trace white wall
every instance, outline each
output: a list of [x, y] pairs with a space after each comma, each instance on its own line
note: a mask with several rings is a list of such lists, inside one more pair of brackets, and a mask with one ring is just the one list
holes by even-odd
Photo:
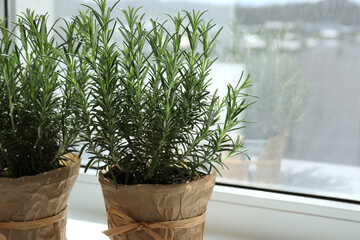
[[26, 11], [26, 9], [30, 9], [35, 11], [35, 12], [39, 14], [43, 14], [48, 13], [49, 15], [49, 24], [53, 24], [54, 20], [55, 0], [10, 0], [9, 2], [11, 19], [13, 22], [16, 18], [16, 15]]

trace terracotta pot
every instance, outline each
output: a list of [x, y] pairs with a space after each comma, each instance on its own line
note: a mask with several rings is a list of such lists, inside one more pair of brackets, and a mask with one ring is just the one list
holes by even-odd
[[[118, 185], [118, 188], [108, 179], [104, 178], [103, 173], [99, 173], [99, 180], [102, 187], [106, 208], [108, 212], [108, 225], [110, 230], [117, 227], [124, 228], [131, 228], [131, 224], [125, 223], [123, 219], [115, 214], [109, 213], [109, 209], [113, 209], [134, 220], [133, 229], [135, 225], [135, 231], [128, 231], [129, 233], [113, 235], [109, 238], [113, 240], [150, 240], [155, 239], [194, 240], [202, 240], [204, 237], [204, 222], [198, 223], [190, 223], [191, 227], [175, 228], [172, 236], [170, 228], [154, 228], [149, 230], [142, 226], [152, 226], [151, 223], [165, 222], [165, 226], [170, 221], [176, 225], [180, 220], [188, 221], [197, 217], [204, 217], [206, 212], [207, 204], [212, 193], [215, 182], [216, 174], [211, 174], [197, 180], [182, 184], [164, 185], [154, 185], [150, 184], [134, 185]], [[154, 237], [153, 233], [158, 234], [158, 238]]]
[[[69, 155], [74, 162], [68, 161], [68, 166], [32, 176], [26, 176], [18, 178], [0, 178], [0, 239], [13, 240], [66, 240], [66, 228], [67, 202], [72, 188], [78, 175], [80, 166], [81, 159], [73, 155]], [[9, 221], [17, 229], [8, 229], [14, 227], [3, 227], [9, 225]], [[36, 227], [37, 224], [46, 225], [41, 227]], [[25, 225], [21, 227], [19, 230], [19, 225]]]

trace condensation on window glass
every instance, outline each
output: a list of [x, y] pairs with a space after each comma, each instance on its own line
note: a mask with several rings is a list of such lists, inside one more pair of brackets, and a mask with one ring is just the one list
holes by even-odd
[[[360, 200], [360, 22], [360, 0], [189, 0], [123, 0], [118, 3], [120, 8], [144, 6], [141, 11], [146, 13], [146, 18], [166, 20], [166, 13], [172, 15], [182, 10], [209, 10], [204, 16], [218, 24], [214, 31], [224, 28], [217, 40], [217, 49], [215, 53], [219, 58], [212, 71], [213, 84], [212, 90], [218, 88], [221, 95], [226, 93], [226, 83], [236, 84], [243, 70], [250, 74], [254, 85], [247, 92], [256, 96], [256, 103], [242, 116], [249, 122], [246, 128], [234, 134], [234, 138], [240, 136], [245, 143], [251, 162], [243, 156], [224, 160], [230, 169], [221, 170], [223, 177], [218, 178], [219, 182], [297, 192], [349, 199]], [[95, 5], [93, 1], [67, 0], [17, 0], [11, 2], [12, 13], [18, 13], [28, 8], [49, 13], [53, 20], [59, 17], [69, 19], [82, 8], [81, 4]], [[120, 41], [120, 33], [114, 36]], [[109, 5], [116, 2], [108, 0]]]

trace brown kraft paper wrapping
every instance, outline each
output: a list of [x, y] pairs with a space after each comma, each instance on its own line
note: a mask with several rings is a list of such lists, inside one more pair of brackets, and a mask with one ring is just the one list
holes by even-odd
[[[216, 175], [214, 173], [197, 180], [182, 184], [164, 185], [143, 184], [139, 185], [120, 185], [116, 188], [115, 184], [104, 178], [103, 173], [99, 173], [99, 180], [101, 184], [105, 202], [106, 210], [115, 209], [139, 223], [147, 223], [172, 221], [195, 218], [205, 213], [215, 182]], [[204, 222], [195, 226], [186, 228], [178, 228], [174, 229], [174, 240], [202, 240], [204, 237]], [[142, 229], [128, 234], [111, 236], [110, 240], [152, 240], [155, 238]], [[171, 239], [169, 229], [151, 229], [160, 236], [165, 240]], [[118, 217], [113, 215], [115, 222], [115, 228], [123, 225], [117, 221]], [[108, 224], [110, 230], [114, 227], [108, 217]]]
[[[47, 218], [52, 216], [61, 215], [64, 210], [66, 211], [68, 199], [72, 188], [78, 175], [80, 166], [81, 159], [73, 155], [69, 155], [74, 162], [68, 161], [68, 166], [32, 176], [26, 176], [18, 178], [0, 178], [0, 223], [17, 222], [29, 222], [30, 226], [32, 221]], [[0, 229], [0, 235], [5, 236], [6, 240], [66, 240], [66, 216], [64, 219], [43, 227], [25, 230], [9, 229]]]

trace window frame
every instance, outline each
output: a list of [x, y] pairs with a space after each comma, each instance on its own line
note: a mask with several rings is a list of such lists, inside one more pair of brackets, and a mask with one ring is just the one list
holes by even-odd
[[309, 198], [322, 200], [326, 200], [336, 202], [345, 203], [356, 204], [360, 205], [360, 201], [342, 198], [333, 197], [322, 195], [310, 194], [301, 192], [291, 191], [279, 190], [269, 187], [270, 188], [260, 187], [256, 187], [243, 185], [239, 185], [220, 182], [216, 182], [216, 185], [221, 186], [227, 187], [244, 189], [251, 190], [259, 190], [259, 191], [272, 193], [283, 194], [294, 196]]
[[[257, 239], [268, 240], [275, 239], [280, 240], [293, 239], [319, 239], [336, 240], [341, 239], [356, 240], [360, 233], [360, 202], [345, 199], [269, 189], [220, 183], [216, 183], [209, 205], [206, 222], [206, 233], [219, 236], [229, 236], [229, 239]], [[105, 210], [100, 187], [97, 179], [95, 170], [91, 169], [86, 174], [82, 166], [79, 176], [69, 200], [70, 210], [70, 218], [76, 212], [92, 216], [99, 221], [106, 222]], [[9, 18], [9, 0], [3, 0], [4, 12], [4, 18]], [[256, 218], [261, 215], [262, 219]]]
[[[308, 197], [316, 199], [320, 199], [334, 201], [347, 203], [360, 204], [360, 201], [353, 199], [349, 199], [338, 197], [333, 197], [321, 195], [316, 195], [312, 193], [297, 192], [295, 188], [294, 191], [288, 190], [277, 190], [276, 188], [272, 188], [269, 184], [269, 188], [254, 186], [245, 185], [240, 183], [238, 185], [236, 184], [231, 184], [220, 182], [215, 183], [220, 186], [225, 186], [229, 187], [245, 189], [254, 190], [260, 190], [265, 192], [269, 192], [276, 193], [292, 195], [293, 196]], [[4, 17], [9, 19], [10, 20], [14, 20], [13, 17], [16, 16], [15, 12], [12, 12], [15, 5], [16, 5], [16, 1], [10, 2], [8, 1], [10, 0], [0, 0], [0, 4], [3, 3], [4, 9]], [[7, 28], [9, 28], [9, 20], [7, 23]]]

